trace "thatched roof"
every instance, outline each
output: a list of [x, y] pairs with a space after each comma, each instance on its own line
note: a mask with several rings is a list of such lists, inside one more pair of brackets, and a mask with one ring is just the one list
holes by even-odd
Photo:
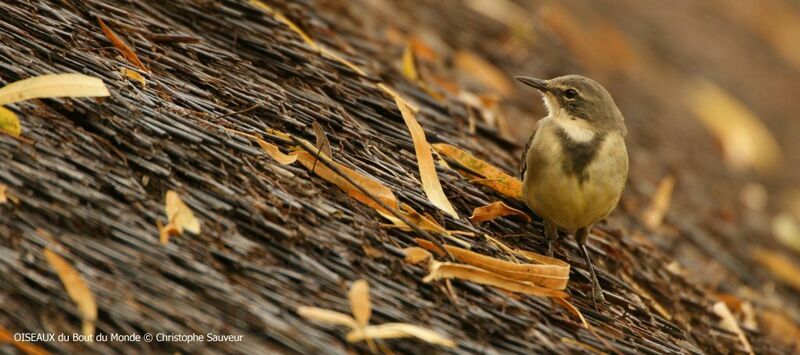
[[[98, 303], [98, 333], [243, 334], [242, 342], [194, 343], [38, 342], [39, 346], [55, 352], [118, 352], [341, 353], [369, 351], [365, 343], [348, 343], [341, 328], [313, 323], [296, 314], [297, 306], [310, 305], [349, 313], [347, 294], [351, 282], [362, 277], [370, 282], [374, 323], [406, 322], [431, 328], [454, 339], [459, 346], [452, 351], [411, 340], [386, 341], [384, 345], [396, 352], [531, 353], [588, 351], [586, 347], [630, 353], [699, 353], [741, 350], [737, 336], [717, 326], [719, 319], [710, 309], [715, 300], [710, 292], [665, 267], [673, 261], [669, 251], [632, 232], [637, 207], [625, 206], [591, 238], [591, 247], [609, 303], [593, 310], [588, 273], [572, 240], [557, 255], [574, 265], [568, 293], [597, 333], [592, 334], [571, 314], [546, 298], [520, 296], [466, 282], [452, 282], [457, 298], [451, 298], [444, 282], [422, 283], [426, 268], [404, 263], [400, 249], [413, 245], [414, 233], [384, 228], [377, 213], [301, 167], [279, 165], [267, 157], [255, 143], [222, 128], [259, 135], [283, 147], [286, 143], [262, 132], [270, 127], [313, 141], [312, 121], [318, 121], [329, 136], [335, 160], [380, 180], [416, 210], [430, 214], [447, 228], [495, 236], [514, 247], [542, 252], [541, 225], [508, 218], [478, 225], [446, 216], [430, 203], [421, 189], [411, 138], [394, 101], [374, 85], [384, 81], [421, 107], [417, 116], [430, 141], [457, 145], [508, 171], [516, 171], [517, 138], [478, 118], [475, 133], [467, 128], [478, 112], [450, 98], [440, 102], [401, 75], [398, 62], [403, 48], [386, 36], [380, 21], [392, 14], [368, 4], [348, 6], [337, 1], [272, 4], [315, 39], [366, 70], [365, 76], [317, 52], [276, 17], [240, 1], [193, 2], [189, 1], [133, 2], [96, 1], [6, 2], [0, 5], [0, 85], [44, 73], [77, 72], [102, 78], [113, 94], [107, 99], [43, 99], [13, 105], [23, 121], [23, 138], [0, 136], [0, 181], [19, 202], [0, 205], [0, 325], [12, 332], [80, 333], [79, 313], [42, 254], [48, 246], [73, 264], [89, 286]], [[419, 20], [429, 37], [478, 52], [510, 69], [513, 58], [498, 58], [486, 44], [508, 30], [484, 14], [447, 4], [435, 8], [426, 3], [429, 18]], [[167, 246], [160, 245], [155, 221], [163, 221], [165, 191], [175, 189], [203, 223], [202, 234], [173, 237]], [[469, 216], [473, 208], [500, 199], [496, 193], [468, 182], [451, 168], [440, 167], [439, 174], [445, 192], [461, 216]], [[120, 75], [120, 67], [132, 67], [102, 34], [96, 16], [128, 40], [151, 71], [145, 87]], [[537, 102], [523, 96], [508, 100], [506, 110], [513, 119], [541, 114]], [[706, 229], [688, 217], [674, 225], [682, 233], [709, 240]], [[470, 239], [474, 251], [502, 258], [503, 252], [484, 238]], [[632, 173], [633, 196], [641, 196], [654, 183], [640, 173]], [[568, 55], [545, 41], [549, 57], [539, 63], [553, 67]], [[393, 27], [410, 30], [407, 17], [415, 13], [407, 2]], [[747, 333], [758, 352], [773, 349], [758, 333]], [[732, 258], [732, 268], [749, 268]], [[634, 133], [644, 130], [641, 123], [632, 123]], [[648, 146], [634, 139], [634, 149]], [[672, 319], [654, 309], [657, 303]]]

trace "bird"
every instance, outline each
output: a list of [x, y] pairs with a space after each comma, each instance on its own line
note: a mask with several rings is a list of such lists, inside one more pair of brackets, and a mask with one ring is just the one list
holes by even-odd
[[598, 82], [580, 75], [566, 75], [547, 80], [524, 76], [515, 76], [517, 80], [541, 92], [548, 115], [539, 120], [524, 149], [520, 169], [523, 203], [544, 220], [544, 231], [547, 254], [552, 257], [554, 247], [559, 243], [558, 226], [574, 235], [591, 275], [592, 283], [592, 298], [595, 305], [605, 300], [586, 245], [588, 237], [593, 225], [606, 217], [616, 208], [626, 184], [629, 164], [626, 143], [627, 129], [622, 115], [609, 92]]

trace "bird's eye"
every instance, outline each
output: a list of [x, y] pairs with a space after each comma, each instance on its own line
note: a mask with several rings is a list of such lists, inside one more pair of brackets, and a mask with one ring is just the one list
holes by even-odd
[[578, 94], [577, 90], [571, 88], [564, 90], [564, 96], [569, 99], [573, 99], [577, 97], [578, 95]]

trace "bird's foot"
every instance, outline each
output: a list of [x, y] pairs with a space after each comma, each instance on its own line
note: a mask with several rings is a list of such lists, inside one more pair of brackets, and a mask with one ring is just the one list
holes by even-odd
[[598, 281], [594, 280], [592, 287], [592, 299], [595, 310], [599, 312], [598, 305], [598, 304], [602, 305], [606, 302], [605, 298], [603, 294], [603, 291], [599, 284], [595, 283]]

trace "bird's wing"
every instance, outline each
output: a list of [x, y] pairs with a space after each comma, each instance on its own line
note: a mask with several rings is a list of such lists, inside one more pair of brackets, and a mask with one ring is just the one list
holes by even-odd
[[536, 134], [537, 129], [539, 125], [537, 123], [534, 130], [527, 141], [523, 150], [521, 159], [520, 168], [520, 179], [525, 179], [525, 174], [527, 167], [527, 157], [528, 151], [531, 145]]

